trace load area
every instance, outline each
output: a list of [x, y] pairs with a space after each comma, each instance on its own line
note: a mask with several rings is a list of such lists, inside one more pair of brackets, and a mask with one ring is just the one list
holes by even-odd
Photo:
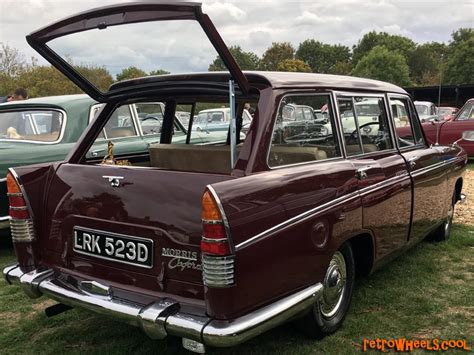
[[[80, 146], [77, 160], [60, 165], [49, 182], [46, 209], [40, 213], [45, 229], [36, 236], [42, 262], [81, 280], [96, 280], [127, 293], [133, 290], [151, 297], [163, 297], [166, 293], [204, 306], [204, 293], [201, 256], [201, 242], [203, 234], [202, 200], [208, 186], [233, 179], [230, 117], [214, 123], [213, 131], [201, 124], [199, 131], [194, 120], [201, 111], [229, 107], [228, 96], [215, 96], [214, 101], [188, 97], [185, 103], [174, 100], [158, 98], [142, 102], [106, 106], [91, 128], [96, 133], [89, 146]], [[242, 130], [244, 105], [249, 102], [256, 106], [256, 97], [241, 97], [235, 103], [236, 123], [235, 155], [239, 154], [246, 138]], [[135, 132], [118, 138], [110, 132]], [[246, 128], [251, 129], [251, 115]]]

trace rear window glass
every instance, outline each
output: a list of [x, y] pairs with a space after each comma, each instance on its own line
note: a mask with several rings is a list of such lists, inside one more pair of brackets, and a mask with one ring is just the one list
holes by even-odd
[[60, 138], [64, 123], [65, 118], [62, 112], [54, 110], [30, 110], [26, 111], [13, 111], [0, 113], [0, 140], [46, 142], [57, 142]]

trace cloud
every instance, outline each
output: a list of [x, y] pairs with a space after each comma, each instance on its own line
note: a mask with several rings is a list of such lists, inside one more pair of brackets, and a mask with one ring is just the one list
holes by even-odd
[[[448, 41], [452, 32], [460, 27], [472, 27], [474, 15], [474, 0], [458, 0], [455, 6], [450, 2], [443, 0], [419, 0], [407, 1], [385, 0], [369, 0], [362, 2], [355, 0], [314, 1], [310, 0], [295, 1], [259, 0], [204, 0], [203, 9], [211, 18], [225, 41], [229, 45], [240, 45], [243, 49], [261, 55], [274, 41], [290, 41], [295, 47], [306, 38], [333, 44], [339, 43], [350, 46], [356, 43], [363, 34], [373, 30], [408, 36], [416, 42], [439, 41]], [[126, 66], [136, 65], [147, 71], [160, 68], [176, 72], [205, 70], [217, 55], [200, 28], [186, 20], [181, 26], [163, 24], [134, 25], [122, 30], [98, 31], [91, 36], [74, 36], [57, 45], [62, 53], [70, 55], [75, 62], [93, 63], [106, 66], [111, 72], [116, 73]], [[84, 10], [130, 0], [0, 0], [0, 41], [19, 49], [27, 56], [39, 56], [26, 44], [25, 35], [50, 23]]]

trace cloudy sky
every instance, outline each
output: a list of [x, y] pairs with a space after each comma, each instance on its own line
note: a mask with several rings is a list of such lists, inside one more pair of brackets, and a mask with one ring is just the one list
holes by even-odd
[[[420, 43], [432, 41], [449, 41], [451, 33], [460, 27], [474, 27], [474, 0], [432, 0], [428, 1], [367, 0], [282, 1], [272, 0], [203, 0], [204, 11], [208, 13], [228, 45], [238, 44], [245, 50], [261, 54], [273, 41], [289, 41], [296, 47], [303, 40], [310, 38], [333, 44], [340, 43], [351, 47], [365, 33], [372, 30], [383, 31], [407, 36]], [[131, 65], [139, 66], [146, 70], [161, 68], [174, 72], [207, 70], [207, 66], [216, 55], [197, 26], [189, 21], [160, 26], [134, 25], [129, 28], [112, 28], [92, 34], [85, 33], [52, 43], [53, 48], [81, 63], [104, 65], [114, 74], [122, 68]], [[0, 0], [0, 41], [20, 50], [28, 56], [35, 55], [24, 40], [26, 34], [45, 25], [80, 11], [123, 1], [117, 0]]]

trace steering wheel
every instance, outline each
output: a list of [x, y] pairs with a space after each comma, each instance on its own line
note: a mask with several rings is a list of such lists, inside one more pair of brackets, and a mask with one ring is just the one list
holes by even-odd
[[143, 117], [142, 122], [148, 120], [152, 119], [158, 121], [160, 121], [160, 119], [154, 116], [148, 116], [144, 118]]
[[[362, 130], [362, 128], [367, 127], [371, 125], [379, 125], [379, 122], [377, 121], [372, 121], [374, 122], [369, 122], [364, 124], [360, 126], [359, 125], [359, 130]], [[349, 139], [350, 140], [356, 140], [356, 135], [358, 132], [358, 130], [356, 129], [350, 134]], [[368, 133], [369, 133], [372, 131], [370, 130]]]

